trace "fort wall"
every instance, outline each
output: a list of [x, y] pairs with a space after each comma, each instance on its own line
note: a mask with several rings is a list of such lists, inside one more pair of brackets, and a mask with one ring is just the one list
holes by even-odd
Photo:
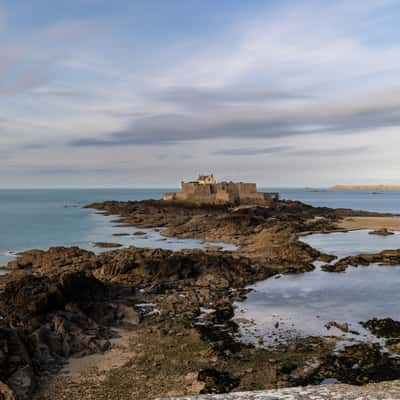
[[181, 187], [181, 192], [169, 193], [165, 193], [163, 199], [169, 201], [178, 201], [202, 204], [225, 204], [227, 203], [236, 205], [243, 204], [260, 204], [264, 205], [269, 203], [279, 196], [275, 193], [265, 193], [257, 192], [257, 188], [255, 183], [247, 183], [241, 182], [237, 183], [231, 182], [221, 182], [217, 183], [212, 175], [210, 175], [213, 183], [203, 183], [207, 180], [207, 176], [200, 176], [198, 181], [192, 182], [182, 182]]

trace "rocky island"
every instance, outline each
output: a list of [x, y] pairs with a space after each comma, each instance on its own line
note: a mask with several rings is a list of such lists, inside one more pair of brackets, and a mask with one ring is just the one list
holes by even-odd
[[[310, 206], [300, 202], [283, 200], [273, 195], [256, 196], [254, 203], [236, 184], [226, 186], [224, 200], [217, 196], [216, 182], [195, 183], [203, 186], [201, 198], [191, 197], [189, 202], [168, 193], [163, 200], [130, 201], [126, 202], [107, 201], [86, 206], [108, 215], [117, 216], [114, 222], [139, 228], [161, 228], [164, 236], [199, 239], [209, 242], [225, 242], [237, 245], [237, 251], [222, 251], [218, 249], [176, 251], [128, 247], [97, 254], [74, 247], [27, 251], [8, 264], [9, 274], [0, 278], [1, 349], [0, 356], [0, 391], [5, 399], [38, 400], [61, 399], [151, 399], [162, 397], [268, 389], [321, 383], [328, 378], [344, 383], [358, 385], [400, 378], [400, 361], [377, 344], [356, 343], [337, 350], [335, 337], [307, 337], [270, 347], [245, 344], [241, 341], [233, 304], [246, 296], [248, 285], [279, 274], [299, 274], [315, 269], [314, 262], [331, 263], [336, 256], [321, 253], [298, 239], [302, 235], [317, 232], [332, 232], [343, 229], [339, 224], [346, 218], [374, 218], [382, 215], [368, 212]], [[385, 336], [394, 349], [400, 340], [397, 321], [365, 321], [365, 326]], [[361, 255], [333, 265], [332, 271], [343, 270], [349, 265], [375, 261], [398, 262], [399, 254], [385, 253], [368, 258]]]

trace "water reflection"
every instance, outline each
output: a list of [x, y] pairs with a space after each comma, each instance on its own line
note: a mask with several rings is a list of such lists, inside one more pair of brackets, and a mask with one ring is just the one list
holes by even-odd
[[[332, 273], [322, 272], [318, 265], [314, 271], [302, 274], [281, 276], [280, 279], [270, 278], [251, 287], [255, 290], [250, 292], [246, 301], [237, 304], [237, 316], [254, 322], [241, 327], [245, 340], [256, 343], [256, 336], [264, 336], [264, 343], [273, 343], [279, 336], [282, 341], [295, 337], [314, 336], [339, 336], [344, 338], [357, 339], [370, 337], [369, 333], [358, 323], [374, 317], [400, 319], [400, 293], [398, 289], [400, 281], [400, 268], [372, 265], [368, 267], [350, 267], [343, 273]], [[400, 248], [400, 235], [381, 237], [368, 235], [368, 231], [356, 231], [354, 232], [307, 236], [304, 241], [324, 252], [337, 255], [341, 257], [362, 252], [375, 252], [390, 248]], [[345, 322], [349, 324], [349, 330], [354, 332], [345, 333], [334, 327], [328, 329], [324, 326], [330, 321]]]

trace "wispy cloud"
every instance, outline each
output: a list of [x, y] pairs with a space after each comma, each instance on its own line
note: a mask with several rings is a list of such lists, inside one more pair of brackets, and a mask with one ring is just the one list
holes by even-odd
[[[210, 32], [179, 27], [167, 29], [187, 29], [166, 37], [166, 31], [148, 32], [153, 16], [140, 6], [135, 17], [143, 20], [141, 24], [129, 23], [130, 13], [121, 14], [121, 3], [113, 12], [117, 13], [110, 18], [105, 7], [101, 17], [96, 16], [105, 2], [96, 5], [96, 15], [79, 11], [79, 2], [72, 1], [73, 12], [37, 19], [28, 26], [20, 27], [0, 8], [0, 77], [0, 146], [10, 149], [11, 162], [22, 170], [24, 157], [39, 167], [43, 157], [53, 164], [54, 171], [73, 154], [77, 167], [86, 165], [86, 159], [97, 160], [90, 168], [101, 176], [104, 160], [124, 159], [132, 168], [143, 165], [144, 174], [160, 170], [178, 174], [183, 169], [170, 162], [175, 159], [192, 169], [203, 169], [210, 164], [223, 171], [233, 171], [232, 158], [237, 157], [242, 169], [257, 174], [254, 158], [270, 169], [269, 158], [274, 159], [277, 176], [285, 177], [286, 166], [295, 158], [298, 171], [306, 171], [310, 159], [321, 166], [314, 174], [331, 174], [332, 159], [337, 154], [350, 160], [353, 154], [361, 154], [377, 161], [383, 159], [381, 145], [386, 139], [389, 148], [398, 148], [400, 141], [393, 132], [400, 126], [400, 34], [397, 28], [398, 2], [389, 0], [339, 1], [330, 4], [317, 0], [310, 2], [279, 2], [272, 9], [266, 4], [249, 7], [244, 19], [239, 12]], [[217, 14], [231, 11], [206, 0], [204, 5]], [[159, 157], [167, 144], [168, 158]], [[173, 11], [191, 13], [190, 6]], [[336, 139], [344, 146], [340, 151], [333, 144]], [[351, 144], [361, 136], [365, 143]], [[80, 175], [78, 169], [69, 170], [69, 174]], [[0, 169], [6, 167], [5, 161], [0, 160]], [[354, 174], [365, 174], [361, 167]], [[398, 160], [389, 165], [399, 167]]]
[[182, 114], [160, 115], [136, 119], [126, 129], [95, 137], [80, 138], [67, 143], [72, 147], [86, 146], [114, 146], [137, 145], [156, 145], [189, 141], [208, 140], [212, 138], [260, 138], [264, 139], [318, 133], [322, 135], [342, 133], [350, 135], [361, 130], [371, 130], [400, 125], [400, 104], [384, 104], [382, 100], [377, 99], [375, 103], [350, 105], [346, 107], [337, 108], [332, 105], [326, 105], [305, 107], [300, 111], [296, 110], [277, 113], [259, 112], [248, 110], [244, 112], [237, 111], [221, 112], [217, 115], [206, 113], [199, 115]]
[[220, 150], [212, 152], [214, 155], [233, 156], [254, 156], [258, 155], [277, 154], [286, 152], [292, 148], [289, 146], [275, 146], [277, 147], [259, 148], [239, 148]]
[[288, 157], [295, 156], [307, 156], [330, 157], [338, 157], [352, 155], [359, 155], [371, 150], [370, 146], [340, 147], [330, 148], [314, 147], [310, 147], [302, 149], [299, 149], [294, 146], [276, 146], [274, 147], [232, 148], [215, 151], [212, 154], [219, 156], [232, 156], [236, 157], [241, 156], [247, 157], [249, 156], [272, 155], [280, 155], [284, 154]]

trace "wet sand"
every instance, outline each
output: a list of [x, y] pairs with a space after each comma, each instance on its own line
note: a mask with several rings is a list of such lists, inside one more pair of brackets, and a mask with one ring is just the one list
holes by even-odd
[[400, 231], [400, 216], [385, 217], [352, 217], [346, 218], [338, 222], [338, 227], [342, 229], [350, 230], [359, 229], [373, 229], [373, 230], [385, 228], [389, 230]]

